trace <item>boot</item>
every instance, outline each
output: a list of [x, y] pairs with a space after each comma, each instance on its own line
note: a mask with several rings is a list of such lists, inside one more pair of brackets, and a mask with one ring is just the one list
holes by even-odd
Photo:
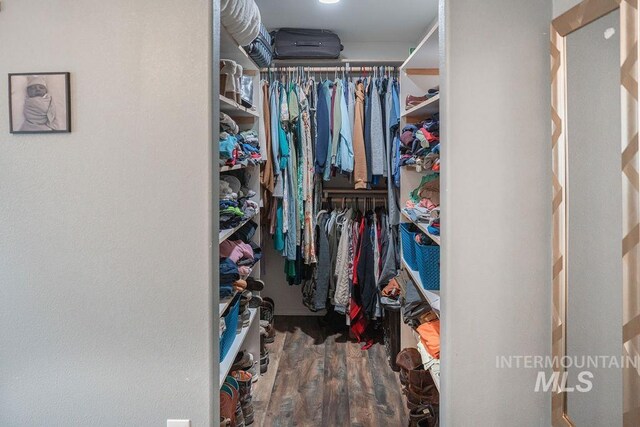
[[396, 358], [396, 364], [400, 369], [400, 375], [399, 375], [401, 383], [405, 388], [409, 382], [407, 376], [408, 371], [415, 370], [422, 367], [422, 359], [417, 349], [413, 348], [406, 348], [399, 352]]
[[220, 90], [222, 95], [230, 99], [235, 100], [236, 88], [236, 83], [237, 81], [235, 76], [236, 72], [237, 65], [235, 61], [226, 59], [221, 60], [220, 79]]
[[409, 410], [413, 410], [423, 405], [434, 404], [439, 404], [439, 394], [436, 390], [430, 393], [423, 395], [415, 393], [408, 389], [405, 389], [405, 393], [407, 398], [407, 407]]
[[234, 72], [235, 86], [234, 90], [235, 88], [234, 98], [231, 99], [233, 99], [239, 104], [241, 104], [242, 100], [241, 95], [241, 88], [242, 82], [243, 68], [240, 64], [236, 64], [235, 73]]
[[410, 411], [409, 418], [409, 427], [437, 427], [439, 424], [439, 405], [434, 405], [429, 404], [420, 406]]
[[437, 395], [437, 388], [434, 381], [431, 373], [427, 370], [413, 370], [408, 372], [408, 389], [412, 392], [423, 396], [432, 395]]

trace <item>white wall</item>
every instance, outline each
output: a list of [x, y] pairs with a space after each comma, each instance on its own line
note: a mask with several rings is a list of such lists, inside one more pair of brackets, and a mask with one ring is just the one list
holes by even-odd
[[582, 1], [580, 0], [553, 0], [553, 16], [554, 18], [560, 15], [576, 5]]
[[191, 418], [196, 427], [209, 424], [210, 371], [209, 210], [209, 119], [210, 3], [204, 0], [180, 3], [166, 0], [144, 1], [116, 0], [4, 0], [0, 14], [0, 79], [6, 79], [9, 72], [71, 71], [73, 133], [53, 135], [9, 135], [6, 82], [0, 88], [0, 426], [82, 425], [87, 426], [161, 426], [170, 418]]
[[460, 0], [444, 2], [444, 24], [441, 28], [441, 40], [446, 39], [446, 60], [441, 66], [442, 83], [443, 197], [442, 307], [442, 377], [441, 412], [443, 426], [550, 426], [550, 395], [534, 392], [537, 369], [496, 369], [496, 355], [549, 355], [551, 351], [551, 181], [549, 28], [551, 17], [551, 0]]

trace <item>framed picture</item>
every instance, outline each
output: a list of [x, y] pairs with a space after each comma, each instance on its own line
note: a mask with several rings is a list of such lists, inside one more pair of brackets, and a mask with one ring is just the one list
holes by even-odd
[[70, 72], [47, 72], [45, 73], [21, 73], [9, 74], [9, 98], [10, 132], [16, 134], [39, 133], [67, 133], [71, 131], [70, 84]]

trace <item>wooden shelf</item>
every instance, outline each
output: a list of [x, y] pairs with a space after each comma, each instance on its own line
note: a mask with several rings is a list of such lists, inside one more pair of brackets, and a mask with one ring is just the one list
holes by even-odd
[[233, 228], [220, 231], [219, 234], [219, 242], [217, 243], [221, 243], [228, 239], [232, 234], [243, 226], [249, 221], [255, 217], [259, 216], [259, 209], [254, 216], [243, 221], [237, 226]]
[[256, 167], [254, 166], [259, 166], [259, 164], [248, 163], [247, 165], [238, 164], [231, 166], [221, 166], [220, 168], [220, 172], [225, 172], [242, 169]]
[[427, 32], [427, 33], [401, 66], [401, 69], [406, 71], [409, 69], [430, 69], [439, 68], [439, 35], [438, 31], [439, 27], [437, 20]]
[[403, 257], [402, 261], [402, 265], [405, 270], [411, 278], [414, 284], [418, 290], [431, 306], [434, 311], [439, 315], [440, 311], [440, 295], [439, 291], [433, 291], [427, 290], [422, 287], [422, 283], [418, 272], [410, 268]]
[[229, 306], [236, 295], [238, 291], [234, 291], [232, 295], [226, 298], [222, 299], [220, 299], [219, 308], [219, 313], [218, 317], [221, 317]]
[[257, 70], [259, 69], [258, 65], [254, 62], [240, 45], [233, 38], [223, 25], [221, 25], [220, 36], [220, 59], [230, 59], [241, 65], [246, 70]]
[[[229, 373], [234, 360], [236, 356], [242, 347], [250, 329], [252, 324], [256, 321], [258, 309], [250, 308], [250, 323], [248, 327], [243, 327], [240, 333], [235, 336], [233, 343], [229, 351], [225, 357], [220, 363], [220, 388], [223, 385], [226, 378]], [[237, 322], [243, 322], [240, 317]]]
[[247, 108], [238, 103], [233, 100], [222, 95], [219, 95], [220, 103], [220, 110], [232, 117], [248, 117], [259, 118], [259, 113], [255, 110]]
[[426, 224], [421, 222], [413, 221], [404, 210], [403, 208], [402, 210], [402, 215], [410, 222], [416, 225], [419, 229], [433, 240], [436, 244], [440, 245], [440, 236], [432, 234], [429, 232]]
[[439, 112], [439, 94], [438, 94], [409, 109], [402, 112], [400, 117], [414, 117], [418, 116], [421, 117], [434, 114]]

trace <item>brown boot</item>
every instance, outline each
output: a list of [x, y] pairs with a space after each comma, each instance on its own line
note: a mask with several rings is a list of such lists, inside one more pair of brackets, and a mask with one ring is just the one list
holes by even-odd
[[437, 427], [439, 424], [439, 405], [433, 405], [429, 404], [420, 406], [410, 411], [409, 418], [409, 427]]
[[408, 372], [408, 388], [414, 393], [422, 395], [431, 395], [435, 392], [437, 395], [437, 388], [434, 381], [431, 373], [427, 370], [413, 370]]
[[409, 410], [413, 410], [423, 405], [432, 404], [439, 404], [439, 394], [436, 388], [426, 394], [421, 394], [415, 393], [408, 389], [405, 389], [407, 400], [407, 407]]
[[413, 348], [406, 348], [399, 352], [396, 358], [396, 364], [400, 369], [400, 380], [403, 386], [407, 387], [408, 380], [407, 376], [407, 372], [413, 370], [420, 368], [422, 365], [422, 360], [420, 354], [417, 349]]

